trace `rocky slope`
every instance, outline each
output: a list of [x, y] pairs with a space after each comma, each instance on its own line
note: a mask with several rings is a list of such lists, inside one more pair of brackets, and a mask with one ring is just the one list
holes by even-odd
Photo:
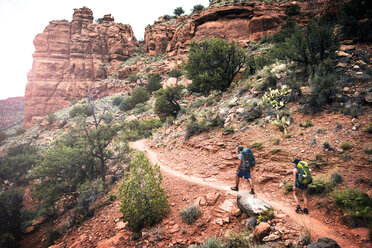
[[26, 86], [24, 127], [28, 128], [36, 123], [37, 119], [71, 104], [71, 100], [78, 100], [85, 96], [89, 90], [99, 83], [105, 85], [99, 87], [101, 94], [106, 95], [121, 90], [118, 86], [114, 87], [111, 81], [99, 82], [113, 74], [114, 72], [110, 65], [116, 65], [130, 57], [138, 43], [130, 26], [114, 22], [114, 18], [106, 14], [101, 20], [101, 24], [93, 24], [93, 12], [88, 8], [74, 9], [73, 18], [71, 22], [65, 20], [57, 21], [51, 21], [44, 31], [36, 36], [34, 40], [35, 50], [33, 55], [34, 59], [32, 68], [28, 74], [28, 82]]
[[11, 127], [21, 127], [22, 121], [23, 121], [24, 109], [25, 101], [24, 97], [12, 97], [14, 98], [9, 98], [4, 100], [0, 100], [0, 131], [3, 131], [9, 134], [13, 134], [15, 130], [10, 130]]
[[[232, 1], [215, 1], [205, 10], [189, 16], [181, 16], [176, 19], [167, 17], [161, 17], [152, 25], [147, 27], [145, 31], [145, 50], [147, 54], [154, 55], [166, 52], [170, 55], [182, 54], [186, 52], [190, 41], [194, 39], [198, 41], [208, 38], [215, 37], [237, 42], [241, 45], [246, 46], [252, 41], [256, 41], [265, 36], [277, 31], [287, 18], [285, 11], [292, 3], [288, 2], [283, 3], [281, 2]], [[301, 23], [306, 22], [311, 16], [318, 15], [325, 15], [333, 11], [330, 1], [316, 0], [310, 1], [301, 1], [295, 2], [301, 7], [302, 17], [295, 17]]]

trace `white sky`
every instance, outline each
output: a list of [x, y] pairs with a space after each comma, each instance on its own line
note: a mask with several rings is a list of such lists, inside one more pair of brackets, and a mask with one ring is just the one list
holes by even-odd
[[32, 54], [34, 51], [33, 39], [37, 34], [42, 32], [51, 20], [57, 20], [66, 19], [71, 21], [74, 8], [80, 8], [85, 6], [93, 10], [94, 19], [102, 18], [104, 14], [112, 14], [116, 22], [119, 22], [131, 25], [135, 35], [138, 40], [143, 38], [145, 28], [148, 24], [152, 24], [160, 16], [166, 14], [173, 15], [173, 10], [177, 7], [182, 7], [188, 15], [192, 7], [197, 4], [203, 4], [206, 8], [209, 4], [209, 0], [189, 0], [185, 1], [177, 0], [0, 0], [0, 99], [5, 99], [9, 97], [24, 96], [25, 86], [27, 82], [27, 74], [32, 66]]

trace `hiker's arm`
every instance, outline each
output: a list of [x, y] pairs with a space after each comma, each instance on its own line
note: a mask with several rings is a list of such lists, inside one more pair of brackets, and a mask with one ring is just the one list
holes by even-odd
[[295, 190], [296, 178], [297, 173], [297, 169], [295, 167], [293, 170], [293, 190]]

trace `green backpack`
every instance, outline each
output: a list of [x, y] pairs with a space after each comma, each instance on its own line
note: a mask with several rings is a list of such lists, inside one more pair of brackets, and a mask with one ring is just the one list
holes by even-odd
[[308, 184], [312, 183], [313, 180], [307, 162], [303, 161], [301, 161], [297, 164], [298, 178], [298, 182], [302, 184]]

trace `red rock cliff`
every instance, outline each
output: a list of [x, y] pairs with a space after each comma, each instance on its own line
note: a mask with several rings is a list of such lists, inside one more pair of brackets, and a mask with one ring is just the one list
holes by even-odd
[[[67, 106], [71, 104], [70, 99], [80, 99], [86, 96], [88, 90], [98, 85], [96, 84], [114, 72], [107, 69], [108, 65], [116, 65], [129, 58], [138, 43], [130, 26], [121, 24], [115, 23], [111, 15], [105, 15], [100, 24], [93, 24], [93, 12], [88, 8], [74, 9], [73, 19], [71, 22], [65, 21], [51, 21], [44, 31], [36, 36], [34, 40], [35, 49], [32, 68], [28, 74], [28, 82], [26, 86], [25, 97], [25, 104], [24, 127], [27, 128], [33, 125], [37, 120], [46, 115]], [[99, 87], [106, 89], [108, 87]]]
[[[216, 0], [205, 10], [190, 16], [182, 16], [176, 19], [165, 20], [162, 16], [153, 25], [146, 28], [144, 37], [145, 45], [145, 52], [150, 55], [155, 55], [166, 51], [170, 55], [181, 54], [187, 52], [189, 42], [193, 39], [199, 41], [206, 38], [217, 37], [230, 41], [235, 41], [244, 46], [249, 44], [250, 41], [257, 41], [262, 37], [278, 31], [287, 18], [285, 10], [292, 2], [281, 3], [277, 2], [235, 1], [240, 3], [231, 5], [231, 1]], [[302, 18], [297, 17], [297, 21], [301, 23], [306, 22], [310, 16], [324, 13], [332, 0], [308, 0], [306, 1], [299, 1], [295, 2], [301, 7]]]

